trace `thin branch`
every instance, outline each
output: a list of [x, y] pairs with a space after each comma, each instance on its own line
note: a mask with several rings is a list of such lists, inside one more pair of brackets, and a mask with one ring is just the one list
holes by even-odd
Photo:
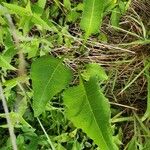
[[8, 127], [11, 140], [13, 148], [13, 150], [17, 150], [16, 137], [14, 132], [14, 128], [11, 122], [11, 119], [10, 118], [8, 109], [5, 97], [3, 91], [3, 89], [1, 83], [0, 84], [0, 97], [2, 100], [2, 102], [4, 110], [6, 117]]

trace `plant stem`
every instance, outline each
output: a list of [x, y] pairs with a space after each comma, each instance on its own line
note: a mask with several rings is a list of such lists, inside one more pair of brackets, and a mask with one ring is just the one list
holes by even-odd
[[12, 142], [13, 150], [17, 150], [16, 137], [14, 132], [14, 128], [11, 122], [11, 119], [10, 118], [8, 109], [5, 97], [3, 93], [3, 89], [1, 83], [0, 84], [0, 97], [2, 100], [2, 102], [4, 110], [6, 117], [8, 127], [11, 141]]
[[41, 122], [37, 116], [37, 119], [44, 133], [47, 138], [48, 142], [50, 145], [51, 146], [52, 150], [56, 150], [50, 139], [48, 135]]
[[[20, 44], [20, 40], [16, 32], [16, 28], [14, 24], [10, 15], [11, 14], [6, 14], [5, 17], [7, 18], [10, 32], [12, 35], [14, 42], [14, 44], [18, 51], [18, 61], [19, 59], [18, 63], [19, 61], [18, 70], [18, 76], [26, 76], [26, 65], [25, 58], [23, 53], [20, 49], [19, 44]], [[17, 94], [17, 98], [15, 103], [14, 106], [16, 113], [18, 110], [18, 104], [22, 99], [22, 95]], [[22, 86], [25, 86], [24, 82], [23, 84], [24, 81], [21, 82]], [[18, 87], [17, 90], [19, 94], [20, 89]]]
[[19, 65], [18, 68], [18, 76], [21, 76], [26, 74], [26, 70], [25, 65], [26, 64], [25, 61], [24, 55], [22, 51], [20, 50], [19, 49], [19, 41], [20, 41], [16, 33], [16, 29], [14, 24], [13, 23], [11, 16], [8, 14], [6, 14], [6, 17], [8, 21], [11, 34], [12, 34], [14, 41], [15, 44], [18, 50]]

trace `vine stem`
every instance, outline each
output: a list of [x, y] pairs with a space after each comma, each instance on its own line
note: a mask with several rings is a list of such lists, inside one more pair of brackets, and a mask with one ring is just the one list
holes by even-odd
[[1, 83], [0, 84], [0, 97], [2, 100], [2, 102], [4, 110], [6, 117], [8, 127], [11, 141], [12, 142], [13, 150], [17, 150], [16, 137], [14, 132], [14, 128], [11, 122], [11, 120], [9, 114], [9, 110], [8, 109], [6, 100], [4, 95], [3, 90]]
[[52, 150], [56, 150], [54, 146], [51, 141], [51, 140], [48, 135], [41, 122], [39, 118], [37, 116], [37, 119], [44, 133], [47, 138], [48, 142], [50, 145], [52, 149]]

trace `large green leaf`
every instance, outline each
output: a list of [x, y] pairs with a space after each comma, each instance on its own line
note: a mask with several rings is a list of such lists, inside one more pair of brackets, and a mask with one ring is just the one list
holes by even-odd
[[34, 114], [35, 116], [39, 116], [45, 109], [45, 107], [48, 101], [52, 99], [54, 95], [55, 95], [67, 86], [71, 80], [72, 76], [71, 71], [66, 67], [62, 64], [62, 60], [57, 59], [51, 56], [44, 56], [38, 59], [34, 62], [33, 63], [31, 67], [31, 76], [33, 89], [34, 93], [33, 98], [33, 106]]
[[95, 77], [90, 77], [89, 81], [85, 82], [81, 79], [80, 78], [80, 83], [78, 86], [70, 88], [64, 92], [64, 102], [67, 107], [66, 113], [68, 117], [73, 123], [76, 127], [81, 128], [89, 137], [93, 139], [96, 144], [103, 150], [114, 150], [118, 149], [114, 143], [113, 144], [113, 139], [110, 122], [110, 107], [107, 99], [99, 88], [99, 87], [96, 75]]
[[105, 4], [106, 2], [107, 4], [107, 0], [84, 0], [84, 4], [83, 13], [80, 25], [81, 27], [85, 32], [85, 38], [89, 38], [87, 37], [89, 36], [93, 33], [97, 33], [100, 27], [102, 22], [103, 12]]

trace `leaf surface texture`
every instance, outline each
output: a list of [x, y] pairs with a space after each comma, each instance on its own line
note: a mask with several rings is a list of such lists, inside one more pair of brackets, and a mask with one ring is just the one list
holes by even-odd
[[103, 150], [116, 150], [117, 148], [114, 143], [113, 145], [113, 140], [110, 122], [110, 107], [107, 99], [100, 90], [99, 87], [96, 77], [92, 77], [88, 82], [84, 82], [81, 78], [80, 80], [80, 84], [78, 86], [70, 88], [65, 92], [64, 93], [64, 102], [67, 108], [66, 113], [68, 117], [73, 123], [76, 127], [81, 128], [89, 137], [93, 139], [96, 144]]
[[41, 57], [34, 62], [33, 63], [31, 67], [31, 75], [33, 90], [34, 91], [33, 98], [33, 106], [34, 114], [35, 116], [39, 116], [45, 109], [45, 107], [48, 101], [52, 99], [53, 97], [54, 96], [68, 85], [71, 80], [72, 75], [70, 70], [66, 67], [63, 65], [62, 60], [57, 59], [51, 56], [45, 56]]
[[82, 28], [85, 32], [85, 38], [89, 38], [87, 37], [89, 36], [93, 33], [97, 33], [101, 25], [102, 21], [104, 6], [105, 6], [104, 4], [108, 1], [106, 0], [84, 0], [84, 4], [83, 13], [81, 20], [80, 27], [81, 25], [81, 30]]

